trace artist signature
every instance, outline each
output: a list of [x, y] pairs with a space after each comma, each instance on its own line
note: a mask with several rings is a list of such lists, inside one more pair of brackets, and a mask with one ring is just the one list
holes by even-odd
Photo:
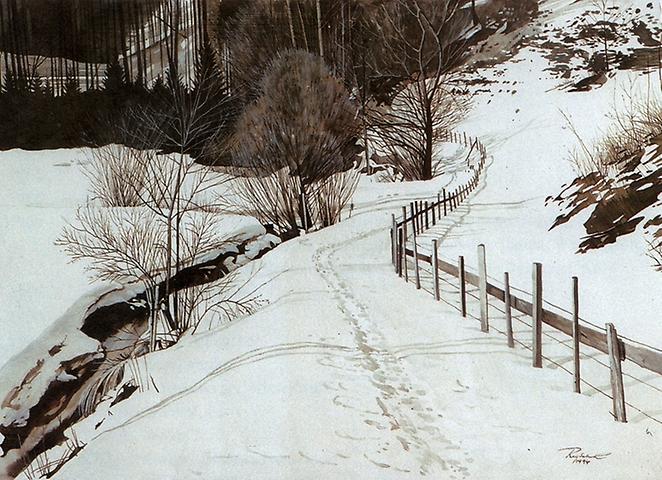
[[608, 453], [590, 454], [585, 453], [581, 447], [565, 447], [558, 450], [562, 452], [567, 452], [564, 458], [571, 460], [573, 464], [589, 464], [595, 460], [602, 460], [611, 455], [611, 452]]

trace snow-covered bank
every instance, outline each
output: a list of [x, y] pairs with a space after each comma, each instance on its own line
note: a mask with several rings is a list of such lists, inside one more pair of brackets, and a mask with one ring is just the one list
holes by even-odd
[[[133, 389], [142, 384], [136, 379], [126, 380], [125, 371], [127, 364], [146, 353], [146, 343], [141, 338], [148, 328], [148, 309], [145, 305], [145, 287], [141, 282], [100, 289], [97, 294], [84, 296], [36, 340], [0, 370], [0, 397], [3, 398], [0, 425], [0, 478], [14, 477], [41, 454], [63, 443], [68, 437], [62, 436], [65, 430], [93, 413], [102, 414], [98, 406], [106, 400], [112, 399], [111, 406], [122, 399], [122, 390], [112, 395], [113, 390], [129, 385]], [[238, 231], [227, 230], [228, 242], [206, 256], [200, 263], [188, 265], [172, 277], [173, 286], [181, 290], [225, 278], [232, 272], [258, 258], [281, 241], [254, 221], [252, 228], [244, 223]], [[54, 473], [53, 468], [47, 467], [38, 474]], [[162, 288], [164, 280], [162, 274], [158, 286]]]

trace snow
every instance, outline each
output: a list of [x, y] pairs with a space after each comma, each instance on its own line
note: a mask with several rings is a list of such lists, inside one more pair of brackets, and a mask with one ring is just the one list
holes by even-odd
[[[627, 425], [611, 421], [611, 401], [589, 388], [581, 396], [572, 392], [570, 375], [547, 361], [543, 369], [531, 369], [530, 353], [523, 348], [508, 349], [498, 330], [503, 320], [496, 313], [492, 333], [482, 334], [476, 321], [460, 317], [452, 302], [435, 303], [432, 297], [397, 278], [390, 263], [388, 231], [392, 215], [414, 199], [433, 199], [442, 188], [455, 188], [466, 176], [463, 147], [446, 144], [454, 165], [435, 181], [389, 184], [362, 177], [352, 210], [341, 224], [290, 241], [238, 271], [261, 296], [265, 305], [252, 315], [184, 337], [177, 345], [134, 361], [128, 375], [142, 386], [138, 392], [73, 427], [86, 447], [55, 476], [60, 479], [100, 478], [209, 478], [238, 479], [376, 478], [583, 479], [655, 479], [662, 465], [659, 451], [661, 426], [633, 412]], [[529, 291], [532, 262], [543, 262], [545, 299], [568, 308], [572, 275], [580, 277], [582, 317], [598, 324], [613, 322], [621, 333], [657, 346], [662, 345], [660, 275], [650, 267], [640, 230], [603, 249], [576, 255], [585, 216], [549, 231], [558, 211], [544, 201], [574, 179], [575, 172], [566, 155], [576, 144], [559, 111], [567, 113], [584, 136], [592, 138], [608, 125], [607, 113], [615, 94], [635, 76], [620, 72], [600, 88], [581, 93], [560, 92], [541, 53], [529, 47], [487, 75], [499, 82], [484, 88], [460, 130], [479, 137], [491, 155], [479, 187], [466, 203], [420, 242], [440, 239], [442, 257], [452, 260], [463, 254], [469, 266], [476, 266], [476, 245], [487, 245], [488, 274], [499, 282], [503, 271], [509, 271], [514, 285]], [[0, 218], [4, 225], [0, 246], [6, 254], [0, 290], [2, 297], [0, 365], [50, 325], [39, 341], [60, 340], [62, 324], [73, 329], [83, 314], [109, 286], [89, 286], [80, 267], [66, 265], [66, 257], [51, 244], [64, 222], [86, 197], [86, 184], [79, 167], [85, 160], [84, 151], [1, 153]], [[0, 385], [17, 385], [36, 357], [31, 346], [0, 371]], [[577, 465], [564, 449], [573, 447], [604, 458]], [[530, 330], [521, 327], [514, 333], [522, 343], [530, 336]], [[598, 388], [608, 389], [608, 375], [602, 371]], [[516, 95], [498, 93], [499, 88], [516, 88]], [[248, 256], [262, 248], [261, 243], [248, 246]], [[659, 390], [646, 397], [655, 406]], [[93, 341], [75, 348], [96, 348]], [[554, 2], [558, 9], [572, 2]], [[445, 286], [444, 299], [454, 293]]]
[[[94, 467], [96, 478], [244, 478], [267, 479], [342, 478], [498, 478], [654, 478], [659, 467], [658, 441], [644, 432], [647, 427], [656, 436], [661, 430], [641, 420], [624, 425], [611, 421], [609, 400], [595, 395], [575, 395], [570, 388], [570, 376], [557, 369], [532, 370], [526, 349], [509, 350], [499, 334], [481, 335], [477, 323], [461, 319], [455, 310], [406, 285], [393, 274], [388, 252], [388, 211], [361, 213], [335, 227], [288, 242], [260, 259], [254, 283], [270, 281], [261, 292], [270, 304], [256, 314], [210, 332], [190, 336], [171, 349], [147, 356], [145, 368], [158, 388], [119, 403], [82, 452], [59, 473], [58, 479], [81, 478]], [[588, 465], [574, 465], [559, 448], [581, 446], [587, 454], [611, 454]]]
[[[561, 111], [570, 117], [583, 138], [594, 139], [609, 123], [608, 115], [614, 96], [634, 78], [634, 74], [621, 72], [603, 87], [588, 93], [570, 93], [554, 90], [555, 81], [545, 76], [546, 61], [533, 51], [526, 49], [505, 65], [506, 73], [499, 79], [505, 83], [525, 77], [528, 81], [518, 83], [516, 96], [483, 95], [461, 128], [481, 138], [492, 158], [488, 163], [485, 180], [466, 205], [466, 216], [456, 235], [442, 239], [442, 256], [452, 260], [464, 254], [469, 265], [477, 265], [475, 246], [483, 242], [487, 247], [488, 272], [499, 279], [506, 270], [510, 273], [513, 284], [530, 291], [532, 264], [540, 261], [544, 266], [544, 295], [548, 301], [570, 308], [571, 276], [579, 276], [581, 289], [581, 316], [597, 324], [613, 322], [622, 334], [657, 345], [662, 344], [662, 324], [654, 319], [662, 307], [662, 298], [658, 293], [662, 285], [662, 278], [650, 265], [640, 227], [636, 233], [619, 238], [615, 244], [584, 254], [575, 254], [584, 232], [583, 225], [586, 214], [553, 230], [549, 230], [559, 212], [554, 206], [545, 206], [545, 199], [560, 192], [564, 184], [570, 184], [577, 174], [567, 155], [576, 145], [576, 140], [565, 124]], [[548, 92], [542, 98], [540, 91]]]
[[66, 221], [73, 218], [77, 206], [85, 202], [88, 196], [86, 179], [80, 166], [88, 161], [86, 150], [63, 150], [32, 152], [14, 150], [0, 153], [0, 247], [4, 259], [0, 270], [0, 321], [4, 330], [0, 340], [0, 365], [4, 364], [33, 340], [55, 319], [61, 315], [85, 293], [93, 290], [81, 265], [70, 265], [64, 253], [53, 244]]

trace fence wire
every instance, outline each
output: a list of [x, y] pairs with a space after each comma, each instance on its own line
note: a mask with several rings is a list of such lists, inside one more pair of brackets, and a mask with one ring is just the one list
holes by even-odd
[[[449, 216], [459, 205], [476, 187], [482, 171], [487, 154], [484, 145], [476, 138], [463, 134], [451, 133], [447, 139], [478, 148], [481, 154], [478, 168], [470, 167], [474, 172], [467, 183], [457, 188], [448, 196], [444, 193], [443, 202], [433, 198], [421, 212], [424, 203], [420, 201], [413, 203], [415, 209], [411, 212], [407, 209], [401, 219], [395, 222], [396, 227], [411, 223], [411, 227], [407, 229], [408, 233], [413, 233], [413, 240], [417, 247], [411, 251], [420, 251], [417, 240], [419, 235], [423, 234], [442, 220], [442, 210], [445, 217]], [[662, 389], [627, 372], [622, 372], [623, 376], [658, 393], [662, 393]], [[574, 347], [569, 345], [573, 338], [561, 339], [543, 329], [543, 336], [572, 351]], [[620, 339], [661, 354], [662, 349], [620, 334]], [[656, 423], [662, 424], [662, 421], [626, 400], [625, 405]], [[580, 354], [584, 361], [589, 360], [611, 372], [611, 366], [593, 355]], [[583, 378], [579, 378], [581, 383], [612, 400], [612, 395]], [[543, 305], [572, 316], [573, 312], [561, 306], [543, 299]], [[574, 372], [548, 356], [542, 355], [544, 359], [558, 368], [574, 376]], [[582, 317], [578, 317], [580, 323], [594, 328], [598, 331], [605, 332], [604, 328]], [[418, 262], [419, 271], [433, 276], [432, 264], [427, 270], [427, 262]], [[531, 329], [533, 325], [523, 320], [528, 315], [513, 315], [512, 319]], [[533, 295], [522, 289], [510, 285], [511, 290], [532, 300]], [[487, 277], [493, 285], [506, 291], [502, 281], [488, 275]], [[459, 292], [460, 287], [440, 275], [438, 279]], [[461, 308], [441, 296], [440, 301], [461, 313]], [[466, 295], [475, 300], [481, 301], [475, 293], [477, 289], [467, 288]], [[516, 343], [531, 352], [533, 348], [515, 338]], [[409, 255], [405, 253], [402, 265], [409, 272], [408, 261]], [[505, 310], [492, 303], [490, 307], [505, 315]], [[492, 329], [503, 335], [507, 333], [491, 324]], [[421, 284], [421, 288], [434, 296], [434, 292]], [[467, 316], [479, 321], [481, 319], [466, 311]], [[428, 220], [428, 212], [432, 212], [432, 218], [438, 217], [436, 221]], [[406, 253], [406, 244], [409, 238], [405, 238], [405, 244], [402, 248]], [[452, 261], [438, 257], [452, 265]], [[465, 270], [475, 274], [472, 270]], [[398, 232], [392, 232], [394, 236]]]
[[[649, 419], [661, 425], [662, 421], [626, 399], [625, 403], [628, 407]], [[662, 389], [647, 382], [628, 373], [624, 372], [622, 374], [630, 379], [655, 391], [662, 394]], [[613, 399], [612, 395], [584, 378], [580, 378], [580, 382], [604, 396], [610, 399]], [[543, 354], [542, 358], [574, 377], [574, 372], [569, 369], [552, 358]], [[593, 356], [582, 353], [581, 358], [585, 361], [592, 361], [610, 371], [610, 366], [599, 359]], [[561, 340], [547, 332], [543, 331], [543, 336], [572, 351], [572, 347], [565, 343], [569, 340]], [[431, 280], [434, 274], [432, 268], [428, 268], [424, 261], [419, 264], [419, 272], [426, 272]], [[441, 274], [439, 280], [450, 286], [459, 294], [460, 288]], [[454, 303], [448, 301], [442, 296], [439, 300], [454, 309], [461, 313], [461, 308]], [[519, 314], [511, 318], [528, 328], [532, 328], [532, 324], [523, 320]], [[480, 299], [475, 293], [477, 289], [466, 289], [467, 295], [473, 299], [479, 301]], [[506, 336], [506, 332], [490, 323], [490, 329], [495, 331], [501, 335]], [[514, 337], [515, 342], [529, 351], [533, 351], [530, 346]], [[421, 281], [421, 290], [422, 290], [434, 296], [434, 290], [427, 288]], [[490, 302], [490, 307], [505, 315], [505, 310]], [[467, 311], [467, 317], [480, 322], [479, 317]]]

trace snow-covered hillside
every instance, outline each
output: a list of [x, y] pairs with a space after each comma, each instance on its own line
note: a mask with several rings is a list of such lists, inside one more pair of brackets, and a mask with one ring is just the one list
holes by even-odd
[[[389, 246], [390, 217], [414, 199], [432, 200], [443, 187], [452, 190], [466, 178], [466, 148], [445, 142], [439, 152], [452, 160], [443, 175], [429, 182], [379, 183], [375, 176], [363, 178], [342, 223], [290, 240], [239, 269], [247, 291], [257, 291], [261, 301], [255, 313], [185, 335], [173, 347], [139, 357], [124, 374], [134, 388], [121, 402], [107, 396], [97, 411], [65, 432], [76, 454], [53, 475], [57, 479], [193, 479], [401, 479], [421, 477], [451, 479], [656, 479], [661, 468], [662, 386], [652, 373], [645, 409], [654, 419], [634, 411], [626, 425], [611, 419], [612, 401], [597, 390], [609, 391], [609, 371], [581, 395], [572, 392], [572, 377], [559, 366], [546, 361], [542, 370], [532, 368], [528, 349], [509, 349], [497, 328], [484, 335], [475, 320], [462, 318], [452, 302], [440, 302], [394, 275]], [[569, 117], [583, 138], [595, 138], [607, 127], [613, 98], [633, 82], [656, 85], [658, 72], [615, 71], [602, 86], [571, 93], [548, 63], [548, 51], [532, 41], [498, 65], [471, 69], [466, 78], [475, 81], [473, 110], [458, 128], [484, 142], [489, 159], [478, 188], [457, 211], [419, 238], [422, 250], [439, 239], [441, 256], [454, 262], [463, 254], [471, 271], [477, 265], [476, 245], [486, 244], [488, 273], [498, 283], [507, 270], [514, 285], [530, 292], [532, 262], [543, 262], [545, 300], [563, 308], [571, 308], [571, 276], [579, 276], [582, 317], [596, 324], [614, 323], [622, 335], [662, 348], [661, 297], [662, 275], [651, 267], [642, 235], [630, 234], [603, 248], [578, 255], [586, 214], [550, 231], [560, 209], [547, 201], [575, 179], [576, 171], [568, 155], [578, 142], [563, 117]], [[77, 302], [94, 298], [98, 284], [90, 285], [82, 267], [71, 265], [53, 242], [87, 196], [87, 181], [80, 168], [87, 160], [86, 151], [0, 152], [0, 203], [2, 267], [0, 285], [0, 365], [5, 364], [3, 378], [17, 378], [0, 386], [0, 396], [20, 382], [36, 348], [48, 349], [37, 341], [12, 365], [12, 358]], [[590, 1], [559, 0], [542, 2], [541, 15], [527, 31], [543, 32], [550, 26], [561, 29], [589, 7]], [[530, 339], [530, 330], [522, 327], [515, 331], [517, 339]], [[456, 292], [444, 284], [441, 295], [448, 299]], [[62, 454], [62, 448], [51, 451], [50, 461]], [[471, 300], [470, 315], [480, 307]], [[494, 311], [495, 326], [504, 319]], [[632, 5], [650, 10], [643, 1]], [[570, 354], [559, 362], [572, 362]]]

